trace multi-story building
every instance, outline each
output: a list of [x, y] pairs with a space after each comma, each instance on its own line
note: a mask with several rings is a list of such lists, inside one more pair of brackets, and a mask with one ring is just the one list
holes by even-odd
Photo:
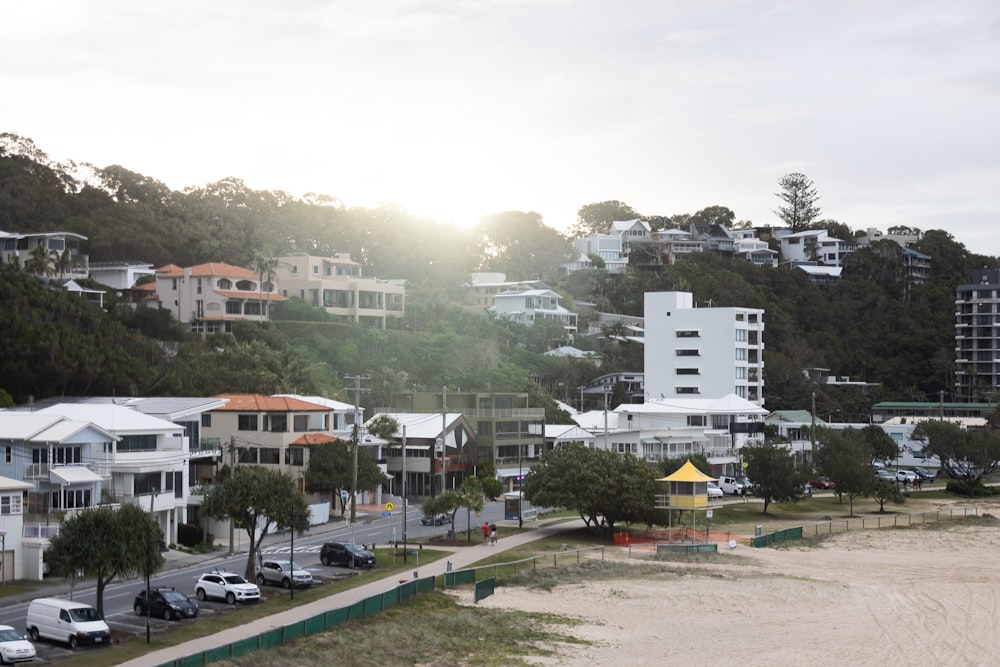
[[761, 407], [764, 403], [763, 354], [764, 310], [751, 308], [694, 308], [693, 294], [686, 292], [645, 293], [644, 308], [645, 322], [644, 377], [648, 400], [667, 398], [718, 398], [732, 393]]
[[405, 286], [398, 282], [391, 282], [371, 277], [362, 277], [360, 264], [352, 260], [348, 254], [337, 254], [332, 257], [317, 257], [302, 253], [277, 258], [276, 275], [283, 297], [298, 297], [313, 306], [320, 308], [331, 314], [361, 325], [385, 329], [388, 320], [402, 318], [405, 310]]
[[478, 460], [485, 459], [492, 460], [497, 468], [498, 475], [509, 489], [514, 481], [528, 463], [536, 463], [544, 452], [544, 408], [530, 408], [528, 393], [466, 392], [443, 391], [439, 392], [405, 392], [393, 394], [393, 405], [396, 412], [437, 413], [440, 428], [443, 402], [448, 413], [458, 413], [467, 421], [475, 437], [463, 451], [464, 461], [448, 461], [449, 474], [460, 464], [471, 470]]
[[471, 282], [465, 285], [466, 289], [465, 304], [468, 310], [475, 312], [492, 309], [496, 304], [496, 296], [507, 291], [538, 289], [548, 289], [548, 285], [539, 280], [508, 281], [505, 273], [496, 272], [479, 272], [471, 274]]
[[971, 283], [957, 286], [955, 303], [956, 319], [956, 395], [971, 402], [981, 396], [992, 397], [1000, 388], [1000, 269], [979, 269], [973, 271]]
[[60, 279], [73, 278], [87, 278], [89, 271], [89, 257], [81, 252], [81, 244], [87, 240], [86, 236], [68, 232], [16, 233], [0, 232], [0, 265], [15, 265], [24, 271], [31, 265], [33, 253], [40, 247], [46, 250], [51, 261], [49, 268], [52, 276]]
[[202, 415], [202, 431], [207, 437], [220, 438], [224, 452], [224, 463], [231, 465], [253, 465], [270, 467], [298, 480], [308, 468], [310, 453], [314, 446], [337, 439], [332, 430], [335, 422], [333, 408], [297, 398], [251, 394], [222, 394], [213, 398], [224, 400], [225, 404]]
[[496, 295], [494, 310], [497, 317], [504, 318], [532, 327], [537, 321], [546, 320], [554, 322], [562, 326], [570, 334], [577, 332], [577, 315], [559, 304], [561, 297], [557, 292], [549, 289], [526, 289], [506, 291]]
[[232, 322], [239, 320], [260, 321], [268, 319], [270, 307], [286, 298], [278, 293], [273, 283], [262, 284], [259, 275], [252, 270], [222, 263], [209, 263], [186, 268], [170, 264], [156, 270], [156, 288], [159, 307], [170, 311], [173, 317], [192, 332], [200, 334], [231, 333]]
[[808, 230], [782, 236], [780, 241], [782, 260], [788, 262], [816, 262], [828, 266], [842, 266], [843, 257], [857, 249], [856, 244], [846, 242], [840, 239], [829, 236], [827, 230]]

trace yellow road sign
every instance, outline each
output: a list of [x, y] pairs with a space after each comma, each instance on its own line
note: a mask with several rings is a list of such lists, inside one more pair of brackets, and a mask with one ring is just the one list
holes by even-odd
[[387, 504], [386, 502], [385, 508], [387, 511], [391, 511], [395, 508], [394, 507], [393, 503], [389, 502]]

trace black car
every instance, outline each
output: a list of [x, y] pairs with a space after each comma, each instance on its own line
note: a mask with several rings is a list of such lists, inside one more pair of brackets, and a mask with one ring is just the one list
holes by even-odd
[[421, 517], [421, 525], [430, 525], [439, 526], [451, 522], [451, 515], [447, 513], [439, 513], [432, 515], [425, 515]]
[[929, 471], [928, 469], [921, 467], [914, 467], [910, 469], [919, 477], [921, 481], [926, 482], [934, 482], [936, 478], [937, 472], [935, 471]]
[[137, 616], [146, 616], [148, 607], [148, 615], [152, 617], [161, 617], [166, 620], [177, 620], [183, 618], [196, 618], [199, 610], [198, 605], [184, 594], [172, 588], [158, 588], [150, 591], [149, 602], [147, 606], [146, 589], [142, 590], [136, 595], [133, 608]]
[[327, 542], [322, 545], [320, 555], [320, 561], [324, 566], [333, 565], [342, 565], [353, 569], [358, 567], [373, 568], [376, 563], [375, 555], [371, 552], [356, 544], [335, 542]]

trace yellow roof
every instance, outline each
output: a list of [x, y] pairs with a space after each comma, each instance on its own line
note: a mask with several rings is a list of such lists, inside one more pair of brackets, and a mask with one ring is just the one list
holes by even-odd
[[699, 482], [716, 481], [716, 479], [706, 475], [699, 470], [688, 460], [683, 466], [669, 476], [660, 479], [656, 481], [694, 482]]

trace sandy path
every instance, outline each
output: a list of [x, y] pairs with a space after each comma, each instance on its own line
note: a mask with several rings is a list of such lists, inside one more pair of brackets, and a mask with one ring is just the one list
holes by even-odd
[[649, 578], [590, 582], [556, 587], [553, 591], [501, 586], [493, 596], [478, 603], [484, 606], [555, 613], [587, 620], [584, 624], [559, 630], [590, 641], [592, 646], [560, 646], [560, 658], [536, 660], [545, 665], [671, 665], [714, 664], [737, 665], [993, 665], [1000, 659], [1000, 632], [996, 632], [1000, 602], [1000, 527], [942, 527], [856, 531], [832, 537], [818, 546], [771, 549], [738, 548], [727, 555], [732, 564], [692, 566], [689, 574], [659, 573]]

